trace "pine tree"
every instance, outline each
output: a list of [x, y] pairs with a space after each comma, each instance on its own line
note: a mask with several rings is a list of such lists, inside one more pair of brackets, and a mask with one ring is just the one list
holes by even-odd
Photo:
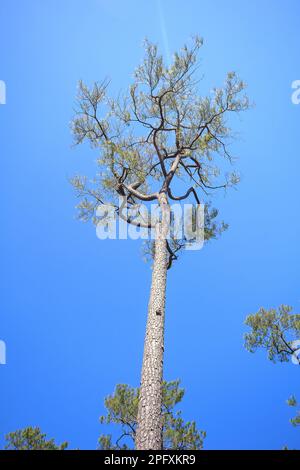
[[[87, 177], [77, 176], [71, 180], [80, 199], [78, 216], [83, 220], [93, 219], [96, 224], [101, 223], [97, 214], [97, 208], [108, 203], [120, 218], [134, 226], [154, 233], [154, 241], [150, 250], [153, 255], [153, 267], [144, 350], [138, 412], [136, 442], [136, 449], [162, 449], [162, 395], [165, 307], [167, 271], [189, 241], [185, 235], [179, 238], [169, 236], [171, 204], [194, 200], [195, 207], [205, 203], [204, 236], [206, 240], [214, 238], [226, 228], [226, 224], [216, 222], [218, 211], [209, 207], [211, 194], [216, 190], [236, 185], [240, 179], [235, 172], [227, 172], [225, 165], [233, 163], [228, 148], [232, 134], [227, 117], [248, 108], [248, 98], [242, 94], [245, 84], [232, 72], [227, 75], [223, 88], [216, 88], [205, 98], [198, 95], [198, 82], [196, 78], [198, 52], [203, 42], [196, 36], [191, 47], [186, 46], [174, 56], [172, 64], [167, 66], [155, 45], [145, 41], [145, 56], [141, 65], [136, 69], [133, 82], [128, 92], [113, 99], [107, 96], [108, 80], [95, 84], [90, 88], [80, 81], [76, 115], [73, 121], [73, 131], [77, 145], [87, 140], [98, 154], [98, 173], [90, 182]], [[143, 206], [154, 202], [160, 206], [161, 216], [154, 221], [143, 213]]]

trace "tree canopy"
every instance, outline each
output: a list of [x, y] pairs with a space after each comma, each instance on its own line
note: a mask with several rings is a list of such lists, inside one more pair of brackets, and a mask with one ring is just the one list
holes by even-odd
[[[76, 112], [72, 125], [75, 143], [80, 144], [87, 141], [97, 153], [97, 173], [92, 179], [78, 174], [70, 180], [80, 200], [78, 206], [80, 219], [84, 221], [91, 219], [98, 225], [100, 219], [95, 211], [103, 204], [110, 204], [120, 218], [132, 225], [148, 229], [153, 228], [153, 223], [141, 210], [141, 204], [157, 201], [160, 193], [165, 193], [170, 201], [179, 202], [191, 197], [195, 204], [205, 203], [204, 239], [214, 238], [226, 228], [227, 224], [215, 222], [219, 211], [209, 206], [212, 192], [234, 186], [239, 182], [239, 175], [230, 167], [233, 160], [228, 148], [233, 134], [228, 122], [228, 116], [245, 110], [250, 105], [247, 96], [242, 93], [246, 84], [233, 72], [228, 73], [223, 87], [216, 88], [207, 96], [198, 96], [199, 79], [194, 75], [197, 70], [197, 56], [203, 40], [196, 36], [191, 46], [185, 45], [181, 51], [175, 53], [171, 65], [166, 65], [156, 46], [146, 39], [144, 60], [135, 70], [133, 82], [128, 91], [113, 98], [107, 94], [109, 80], [95, 82], [91, 88], [80, 80]], [[185, 236], [178, 240], [173, 237], [168, 241], [169, 267], [186, 242]]]
[[61, 444], [56, 444], [54, 439], [47, 439], [46, 434], [42, 433], [39, 427], [27, 427], [10, 433], [5, 436], [6, 443], [5, 448], [7, 450], [64, 450], [68, 447], [68, 443], [64, 442]]
[[295, 354], [300, 347], [295, 342], [300, 339], [300, 314], [292, 314], [292, 307], [285, 305], [281, 305], [277, 310], [272, 308], [268, 310], [262, 308], [255, 314], [248, 315], [244, 323], [251, 328], [251, 331], [245, 334], [245, 348], [251, 352], [255, 352], [259, 348], [263, 348], [267, 351], [269, 359], [274, 362], [278, 361], [283, 362], [289, 361], [291, 356], [300, 364], [300, 358]]

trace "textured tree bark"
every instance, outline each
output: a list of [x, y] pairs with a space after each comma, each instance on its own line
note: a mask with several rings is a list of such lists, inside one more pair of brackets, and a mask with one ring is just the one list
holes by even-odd
[[138, 412], [137, 427], [135, 442], [136, 449], [141, 450], [162, 450], [162, 389], [163, 371], [164, 337], [165, 303], [167, 269], [167, 260], [166, 237], [169, 221], [169, 206], [165, 194], [159, 195], [159, 202], [162, 213], [162, 221], [156, 225], [156, 230], [155, 249], [150, 297], [148, 308], [148, 313], [143, 360]]

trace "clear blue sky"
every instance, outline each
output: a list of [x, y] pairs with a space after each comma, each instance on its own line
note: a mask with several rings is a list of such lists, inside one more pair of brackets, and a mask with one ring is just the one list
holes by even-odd
[[231, 226], [220, 240], [208, 244], [202, 251], [186, 253], [170, 273], [167, 304], [165, 379], [181, 378], [187, 392], [182, 407], [186, 419], [196, 419], [199, 427], [207, 431], [205, 449], [279, 449], [285, 444], [299, 449], [300, 434], [288, 423], [294, 412], [284, 402], [293, 393], [299, 395], [299, 370], [291, 364], [272, 365], [263, 352], [252, 355], [243, 350], [244, 317], [262, 306], [269, 307], [287, 303], [300, 310], [299, 272], [299, 171], [299, 137], [300, 107], [291, 103], [291, 82], [300, 78], [299, 41], [300, 1], [254, 0], [250, 2], [214, 0], [163, 1], [161, 14], [156, 1], [48, 0], [2, 0], [0, 4], [0, 39], [1, 49], [0, 78], [7, 84], [7, 105], [0, 106], [1, 198], [1, 283], [0, 338], [7, 343], [7, 366], [0, 366], [1, 399], [0, 404], [0, 445], [5, 433], [28, 425], [39, 425], [47, 434], [81, 449], [95, 448], [101, 428], [97, 418], [104, 411], [103, 398], [119, 383], [139, 384], [146, 314], [151, 270], [141, 259], [139, 242], [98, 240], [93, 226], [79, 223], [75, 218], [75, 198], [67, 179], [77, 172], [93, 174], [96, 154], [86, 147], [71, 149], [72, 138], [69, 129], [77, 83], [80, 78], [88, 82], [110, 76], [113, 90], [128, 86], [133, 69], [142, 58], [141, 42], [145, 36], [159, 43], [164, 52], [177, 50], [193, 33], [205, 37], [200, 60], [206, 84], [220, 86], [227, 71], [235, 69], [248, 84], [248, 92], [255, 105], [235, 126], [241, 135], [233, 146], [242, 180], [238, 190], [218, 199], [221, 215]]

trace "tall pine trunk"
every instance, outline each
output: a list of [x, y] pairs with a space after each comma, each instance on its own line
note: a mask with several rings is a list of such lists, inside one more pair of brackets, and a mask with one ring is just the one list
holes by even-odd
[[167, 258], [166, 235], [168, 228], [169, 207], [166, 196], [163, 192], [159, 197], [159, 203], [161, 208], [162, 216], [161, 222], [156, 224], [155, 230], [156, 234], [154, 259], [152, 277], [151, 289], [148, 310], [148, 314], [144, 350], [137, 422], [137, 429], [135, 441], [136, 450], [159, 450], [163, 448], [162, 435], [162, 392], [163, 370], [164, 342], [165, 304], [167, 271]]

